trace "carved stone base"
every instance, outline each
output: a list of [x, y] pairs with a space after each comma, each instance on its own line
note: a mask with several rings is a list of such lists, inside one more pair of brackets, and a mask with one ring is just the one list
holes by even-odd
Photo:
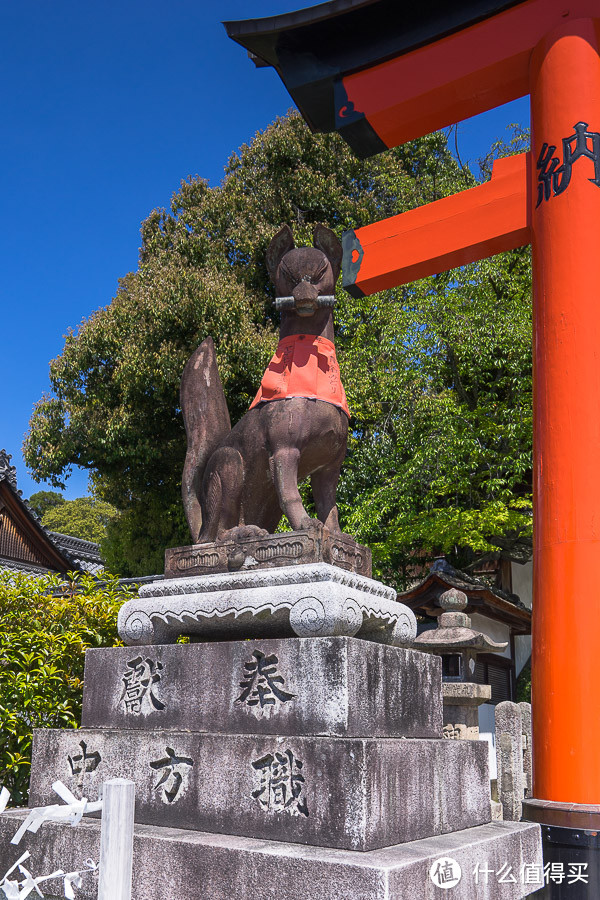
[[344, 534], [334, 535], [322, 526], [317, 525], [306, 530], [260, 536], [250, 536], [234, 540], [228, 540], [167, 549], [165, 553], [165, 577], [176, 578], [218, 573], [252, 570], [324, 562], [367, 577], [371, 576], [371, 550], [357, 543], [351, 536]]
[[439, 739], [344, 738], [207, 733], [161, 729], [144, 731], [81, 728], [76, 730], [38, 729], [34, 733], [29, 805], [40, 806], [56, 802], [52, 785], [58, 778], [76, 795], [98, 800], [103, 781], [116, 777], [131, 779], [136, 783], [136, 820], [141, 823], [364, 851], [486, 824], [491, 818], [487, 744], [477, 741], [446, 741]]
[[395, 601], [396, 591], [376, 581], [321, 562], [317, 564], [166, 580], [141, 586], [138, 598], [126, 602], [119, 611], [118, 624], [120, 638], [128, 645], [174, 643], [179, 635], [194, 635], [206, 640], [278, 637], [358, 636], [386, 644], [407, 645], [416, 637], [416, 618], [409, 608]]
[[[539, 824], [496, 822], [433, 838], [368, 852], [313, 847], [302, 844], [135, 824], [132, 900], [232, 900], [405, 900], [448, 896], [449, 900], [515, 900], [534, 893], [541, 884], [524, 884], [519, 874], [523, 864], [543, 869]], [[99, 859], [100, 823], [85, 817], [77, 827], [49, 822], [36, 833], [27, 833], [18, 848], [9, 843], [28, 811], [12, 810], [0, 815], [0, 869], [4, 873], [27, 848], [32, 856], [27, 865], [34, 875], [52, 872], [60, 865], [66, 872], [82, 868], [85, 858]], [[435, 886], [429, 874], [436, 871], [436, 861], [450, 857], [460, 867], [462, 876], [447, 892]], [[76, 896], [82, 900], [96, 900], [98, 891], [97, 875], [85, 875]], [[496, 873], [503, 868], [515, 874], [514, 883], [506, 879], [500, 885]], [[486, 879], [481, 873], [485, 866], [494, 872]]]
[[154, 731], [162, 729], [213, 732], [217, 723], [222, 733], [330, 736], [337, 737], [441, 738], [442, 728], [441, 661], [439, 656], [347, 637], [327, 637], [310, 639], [291, 638], [275, 640], [206, 642], [139, 648], [122, 647], [90, 649], [86, 654], [82, 725], [88, 727]]

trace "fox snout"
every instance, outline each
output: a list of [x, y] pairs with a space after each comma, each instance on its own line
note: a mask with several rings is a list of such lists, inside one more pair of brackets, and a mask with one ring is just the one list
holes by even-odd
[[292, 294], [296, 311], [301, 316], [308, 316], [313, 315], [318, 305], [318, 287], [311, 282], [309, 277], [305, 275], [293, 290]]

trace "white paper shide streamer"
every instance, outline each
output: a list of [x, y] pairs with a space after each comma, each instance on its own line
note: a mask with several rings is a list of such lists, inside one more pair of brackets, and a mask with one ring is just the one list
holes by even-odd
[[[84, 861], [85, 868], [77, 871], [66, 872], [62, 869], [58, 869], [48, 875], [35, 877], [23, 864], [31, 857], [27, 850], [10, 868], [0, 881], [0, 896], [8, 900], [24, 900], [33, 893], [42, 899], [44, 895], [40, 888], [41, 883], [55, 879], [62, 879], [64, 897], [68, 900], [75, 900], [74, 888], [82, 887], [82, 875], [97, 871], [98, 866], [91, 858]], [[59, 822], [76, 826], [84, 814], [102, 810], [102, 801], [89, 802], [86, 798], [78, 799], [62, 782], [58, 781], [52, 785], [53, 789], [63, 801], [65, 805], [58, 804], [31, 809], [12, 839], [11, 844], [18, 845], [24, 834], [28, 831], [35, 834], [46, 821]], [[4, 811], [10, 798], [9, 792], [4, 786], [0, 791], [0, 814]], [[18, 869], [22, 878], [9, 878]]]

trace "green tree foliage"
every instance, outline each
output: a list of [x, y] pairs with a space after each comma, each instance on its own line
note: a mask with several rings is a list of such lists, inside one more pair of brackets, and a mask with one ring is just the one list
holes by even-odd
[[531, 659], [524, 667], [518, 677], [516, 688], [516, 702], [527, 702], [531, 703]]
[[32, 728], [37, 727], [78, 728], [80, 723], [85, 649], [93, 647], [112, 646], [119, 643], [116, 625], [118, 608], [130, 595], [114, 578], [104, 573], [105, 583], [101, 586], [90, 576], [74, 572], [71, 583], [52, 575], [36, 578], [0, 569], [0, 782], [11, 791], [13, 805], [26, 804], [31, 756]]
[[[109, 565], [127, 575], [161, 571], [163, 547], [188, 541], [179, 500], [180, 475], [185, 451], [185, 437], [178, 402], [178, 384], [186, 359], [204, 337], [212, 333], [233, 423], [247, 410], [277, 339], [277, 319], [264, 260], [266, 247], [275, 230], [284, 222], [292, 224], [298, 244], [309, 243], [316, 221], [332, 227], [338, 234], [476, 185], [476, 177], [450, 154], [445, 134], [434, 134], [366, 160], [358, 160], [337, 135], [313, 135], [295, 112], [276, 122], [230, 158], [222, 185], [211, 189], [200, 177], [183, 182], [168, 211], [155, 210], [143, 224], [139, 270], [125, 277], [114, 300], [68, 335], [62, 354], [50, 364], [52, 392], [35, 409], [23, 452], [34, 476], [60, 486], [72, 463], [90, 468], [95, 493], [123, 511], [109, 528], [104, 550]], [[496, 553], [501, 540], [514, 541], [530, 531], [530, 399], [529, 252], [520, 251], [357, 301], [339, 288], [336, 313], [338, 356], [352, 413], [350, 450], [339, 491], [343, 526], [374, 547], [377, 571], [397, 581], [416, 551], [447, 551], [455, 562], [468, 562], [469, 553]], [[497, 147], [496, 155], [516, 148]]]
[[32, 494], [29, 499], [29, 504], [36, 514], [41, 518], [49, 510], [65, 502], [65, 499], [62, 494], [56, 491], [41, 490]]
[[42, 517], [42, 524], [50, 530], [96, 542], [100, 542], [104, 538], [107, 526], [117, 515], [117, 511], [110, 503], [90, 497], [82, 497], [74, 500], [66, 501], [48, 510]]
[[346, 389], [363, 390], [360, 370], [373, 373], [371, 402], [355, 428], [351, 442], [351, 460], [340, 489], [340, 503], [347, 529], [371, 544], [379, 566], [401, 573], [414, 563], [414, 552], [446, 553], [457, 566], [466, 567], [475, 559], [527, 540], [531, 533], [531, 381], [529, 253], [521, 251], [415, 284], [384, 301], [392, 306], [383, 310], [378, 301], [350, 356], [362, 361], [351, 379], [346, 378]]

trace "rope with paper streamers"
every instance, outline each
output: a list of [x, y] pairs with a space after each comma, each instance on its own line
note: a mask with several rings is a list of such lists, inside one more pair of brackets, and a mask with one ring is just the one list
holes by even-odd
[[[25, 900], [34, 890], [38, 897], [45, 898], [39, 886], [44, 882], [60, 878], [63, 882], [64, 899], [75, 900], [74, 888], [82, 887], [82, 875], [98, 872], [98, 865], [91, 859], [85, 860], [83, 869], [71, 872], [58, 869], [49, 875], [34, 877], [23, 864], [31, 856], [27, 850], [11, 867], [0, 881], [0, 894], [7, 900]], [[18, 845], [26, 832], [36, 833], [43, 824], [48, 821], [58, 822], [77, 826], [84, 814], [102, 810], [102, 800], [90, 802], [85, 798], [79, 799], [60, 781], [56, 781], [51, 787], [65, 803], [31, 809], [12, 839], [11, 844]], [[9, 792], [4, 786], [0, 792], [0, 814], [5, 810], [10, 798]], [[18, 869], [22, 876], [22, 880], [8, 877]]]

